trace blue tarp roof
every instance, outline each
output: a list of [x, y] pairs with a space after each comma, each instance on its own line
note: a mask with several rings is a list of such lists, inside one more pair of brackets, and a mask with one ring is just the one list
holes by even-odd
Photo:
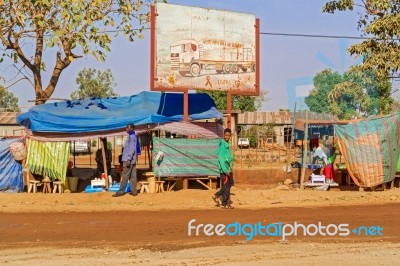
[[22, 192], [24, 187], [23, 182], [22, 165], [14, 160], [10, 151], [9, 146], [12, 142], [13, 143], [20, 140], [17, 139], [10, 139], [6, 140], [0, 140], [0, 192]]
[[[88, 98], [77, 100], [70, 100], [61, 102], [44, 104], [30, 108], [28, 112], [21, 114], [17, 116], [17, 122], [34, 132], [80, 133], [108, 131], [112, 130], [125, 128], [128, 123], [133, 123], [138, 126], [141, 125], [163, 123], [183, 120], [183, 94], [173, 93], [147, 92], [142, 92], [138, 94], [124, 97], [104, 98]], [[189, 116], [191, 120], [218, 118], [222, 118], [224, 116], [215, 108], [215, 104], [212, 98], [206, 94], [194, 93], [196, 94], [189, 94]]]

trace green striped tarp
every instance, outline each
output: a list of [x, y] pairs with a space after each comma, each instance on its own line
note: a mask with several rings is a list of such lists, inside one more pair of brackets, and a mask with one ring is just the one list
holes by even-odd
[[345, 159], [348, 172], [356, 184], [361, 187], [373, 187], [393, 180], [396, 172], [399, 157], [400, 113], [393, 114], [384, 116], [346, 125], [336, 125], [335, 130], [338, 137], [339, 148]]
[[[154, 154], [153, 163], [153, 168], [156, 176], [196, 176], [219, 175], [218, 164], [218, 150], [220, 139], [189, 139], [167, 138], [156, 138], [152, 140], [154, 145], [153, 156]], [[163, 159], [158, 161], [154, 158], [160, 150], [164, 153]]]
[[32, 173], [43, 175], [43, 174], [49, 177], [53, 180], [58, 179], [66, 183], [66, 175], [68, 160], [69, 160], [70, 142], [42, 142], [33, 140], [29, 140], [28, 151], [26, 164]]
[[400, 172], [400, 155], [398, 160], [396, 172]]

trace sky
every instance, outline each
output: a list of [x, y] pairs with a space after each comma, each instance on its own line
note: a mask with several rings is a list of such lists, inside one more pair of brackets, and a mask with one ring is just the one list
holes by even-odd
[[[352, 58], [346, 51], [346, 47], [362, 40], [346, 39], [316, 38], [277, 36], [262, 34], [260, 38], [260, 85], [262, 90], [266, 91], [267, 98], [262, 107], [262, 111], [276, 111], [282, 108], [288, 108], [293, 109], [294, 102], [301, 101], [301, 97], [306, 95], [312, 87], [312, 78], [319, 72], [327, 68], [341, 72], [346, 71], [348, 67], [358, 62], [357, 58]], [[326, 0], [204, 0], [200, 1], [178, 0], [171, 0], [167, 3], [255, 14], [260, 20], [260, 33], [278, 33], [324, 35], [347, 36], [360, 36], [360, 32], [357, 28], [358, 12], [340, 12], [333, 15], [321, 12]], [[143, 40], [137, 39], [132, 43], [125, 39], [122, 35], [113, 41], [110, 52], [107, 56], [105, 63], [97, 61], [92, 57], [78, 59], [63, 71], [52, 98], [69, 98], [71, 93], [78, 87], [75, 81], [78, 72], [84, 68], [92, 67], [103, 71], [110, 68], [117, 84], [115, 92], [121, 96], [136, 94], [142, 91], [149, 91], [150, 59], [150, 45], [149, 30]], [[28, 100], [35, 99], [33, 87], [25, 80], [8, 89], [19, 98], [19, 105], [23, 107], [33, 106]], [[48, 76], [44, 75], [43, 85], [48, 83]], [[5, 77], [11, 73], [4, 73], [5, 66], [0, 66]], [[54, 56], [47, 56], [46, 59], [54, 61]], [[305, 109], [301, 104], [296, 108]], [[51, 61], [46, 64], [51, 66]]]

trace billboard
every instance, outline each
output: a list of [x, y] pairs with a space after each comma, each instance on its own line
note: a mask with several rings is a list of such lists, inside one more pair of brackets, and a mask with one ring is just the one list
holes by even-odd
[[159, 3], [152, 10], [151, 24], [152, 29], [151, 66], [151, 89], [166, 91], [205, 90], [228, 91], [234, 94], [255, 95], [259, 94], [258, 44], [259, 40], [258, 22], [254, 15], [227, 11], [169, 4]]

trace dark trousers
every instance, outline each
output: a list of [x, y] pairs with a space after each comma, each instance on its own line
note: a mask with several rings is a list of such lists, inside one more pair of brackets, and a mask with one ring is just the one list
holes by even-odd
[[222, 186], [220, 190], [214, 195], [217, 197], [223, 196], [222, 197], [222, 205], [225, 206], [230, 205], [230, 191], [231, 187], [233, 184], [233, 177], [231, 172], [230, 175], [230, 176], [223, 173], [222, 174], [221, 172], [220, 177], [222, 181]]
[[119, 193], [124, 193], [128, 180], [130, 181], [130, 187], [131, 191], [133, 194], [137, 194], [136, 184], [137, 182], [137, 178], [136, 165], [131, 165], [128, 168], [126, 162], [123, 162], [123, 177], [121, 182], [120, 187]]

